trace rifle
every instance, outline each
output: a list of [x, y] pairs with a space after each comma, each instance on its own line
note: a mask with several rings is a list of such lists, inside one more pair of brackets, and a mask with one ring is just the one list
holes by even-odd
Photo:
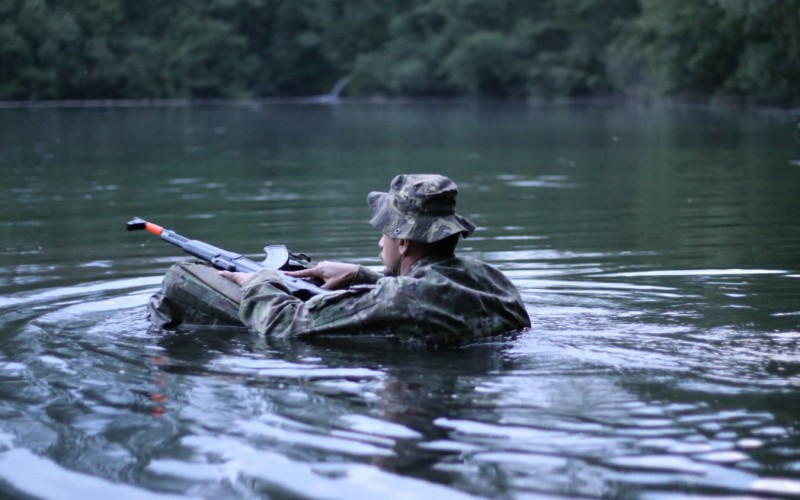
[[[135, 217], [125, 225], [128, 231], [145, 230], [158, 236], [163, 240], [180, 248], [185, 252], [209, 263], [217, 269], [236, 272], [256, 272], [264, 269], [278, 267], [287, 261], [278, 256], [279, 265], [265, 266], [236, 253], [222, 249], [198, 240], [192, 240], [173, 231], [144, 220], [139, 217]], [[307, 300], [311, 297], [330, 292], [308, 281], [286, 275], [278, 269], [274, 269], [280, 276], [293, 295], [303, 300]], [[278, 249], [279, 254], [285, 252], [285, 257], [289, 256], [288, 251], [282, 246], [265, 247], [268, 261], [277, 259], [270, 259], [270, 249]]]

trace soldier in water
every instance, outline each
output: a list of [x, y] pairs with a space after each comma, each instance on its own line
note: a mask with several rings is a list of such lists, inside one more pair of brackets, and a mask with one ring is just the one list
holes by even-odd
[[391, 183], [389, 192], [372, 192], [366, 198], [372, 215], [370, 223], [381, 231], [380, 257], [385, 267], [383, 275], [356, 264], [323, 261], [313, 268], [285, 273], [291, 276], [316, 280], [324, 288], [339, 291], [316, 296], [305, 302], [293, 296], [275, 271], [267, 270], [251, 273], [220, 271], [222, 276], [240, 285], [243, 291], [238, 317], [246, 326], [263, 334], [276, 337], [336, 335], [388, 335], [403, 340], [420, 342], [431, 347], [451, 346], [482, 338], [520, 330], [530, 326], [530, 321], [518, 291], [504, 274], [492, 266], [474, 259], [456, 256], [455, 250], [460, 238], [470, 236], [476, 225], [455, 212], [457, 187], [449, 178], [439, 175], [398, 175]]

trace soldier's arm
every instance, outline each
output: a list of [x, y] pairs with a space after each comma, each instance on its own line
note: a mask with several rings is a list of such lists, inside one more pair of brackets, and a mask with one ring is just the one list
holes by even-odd
[[335, 290], [347, 288], [352, 282], [358, 271], [358, 266], [354, 264], [335, 262], [323, 261], [311, 268], [286, 272], [287, 275], [298, 278], [310, 279], [319, 283], [322, 283], [321, 287], [325, 289]]
[[353, 285], [374, 284], [383, 276], [363, 266], [354, 264], [324, 261], [312, 268], [296, 271], [286, 272], [286, 274], [293, 277], [311, 279], [315, 281], [324, 283], [320, 286], [325, 289], [338, 290], [345, 289]]
[[291, 295], [278, 274], [273, 271], [264, 270], [252, 275], [243, 285], [239, 319], [248, 327], [262, 334], [279, 337], [347, 332], [353, 334], [381, 332], [410, 318], [408, 307], [410, 301], [398, 295], [392, 288], [391, 283], [375, 286], [361, 286], [316, 296], [305, 302]]

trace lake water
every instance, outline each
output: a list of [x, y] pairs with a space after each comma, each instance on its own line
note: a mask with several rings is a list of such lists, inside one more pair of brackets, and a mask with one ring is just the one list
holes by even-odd
[[[337, 106], [267, 103], [140, 108], [56, 108], [0, 109], [0, 252], [0, 497], [87, 498], [468, 498], [760, 496], [800, 496], [800, 116], [788, 113], [580, 103], [542, 105], [424, 102], [420, 103], [343, 103]], [[124, 223], [135, 215], [231, 250], [257, 255], [265, 244], [283, 243], [318, 260], [346, 260], [380, 268], [376, 231], [367, 223], [366, 193], [386, 189], [393, 175], [405, 172], [440, 172], [460, 184], [459, 211], [480, 226], [460, 247], [461, 253], [488, 261], [509, 275], [521, 291], [534, 326], [516, 337], [445, 351], [343, 340], [278, 342], [241, 331], [205, 328], [168, 333], [149, 327], [145, 306], [167, 268], [185, 255], [149, 234], [125, 232]]]

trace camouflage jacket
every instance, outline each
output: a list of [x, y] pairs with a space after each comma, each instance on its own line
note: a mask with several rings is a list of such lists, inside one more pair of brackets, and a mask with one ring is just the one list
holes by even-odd
[[494, 267], [473, 259], [454, 257], [440, 260], [425, 257], [414, 263], [404, 276], [396, 277], [383, 277], [361, 266], [353, 284], [348, 289], [318, 296], [304, 302], [290, 295], [277, 274], [272, 271], [260, 271], [243, 285], [239, 317], [245, 325], [261, 333], [278, 337], [334, 334], [341, 335], [388, 335], [402, 340], [417, 341], [431, 347], [453, 345], [485, 337], [523, 329], [531, 325], [519, 293], [507, 277]]

